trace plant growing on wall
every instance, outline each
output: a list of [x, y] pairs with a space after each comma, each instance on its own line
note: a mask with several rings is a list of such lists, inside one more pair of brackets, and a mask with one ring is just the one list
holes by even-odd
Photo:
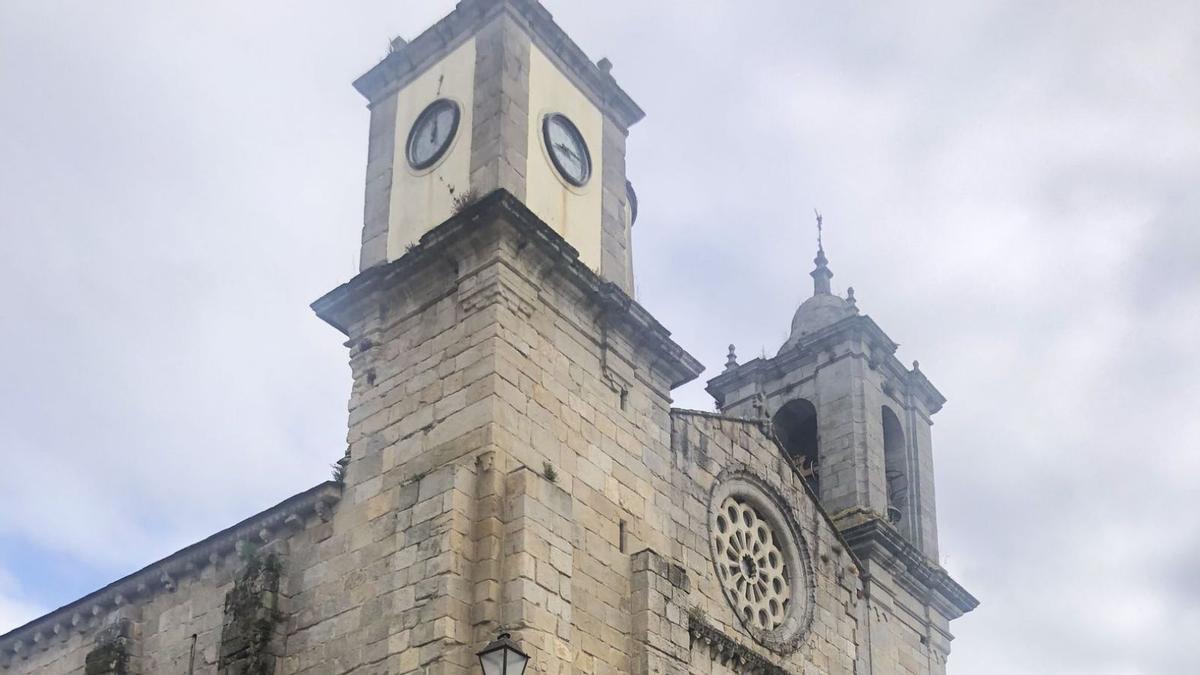
[[243, 551], [245, 566], [234, 583], [234, 587], [226, 595], [219, 667], [222, 672], [236, 672], [248, 675], [270, 675], [274, 672], [276, 655], [272, 649], [277, 627], [284, 618], [278, 608], [278, 592], [282, 566], [277, 554], [271, 553], [264, 556], [247, 547]]

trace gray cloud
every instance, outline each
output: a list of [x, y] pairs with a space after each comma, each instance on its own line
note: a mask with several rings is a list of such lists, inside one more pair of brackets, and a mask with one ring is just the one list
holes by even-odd
[[[592, 57], [612, 57], [615, 75], [649, 114], [629, 135], [630, 170], [642, 202], [635, 238], [639, 298], [715, 376], [732, 341], [743, 358], [778, 349], [795, 307], [810, 290], [813, 206], [824, 211], [835, 287], [855, 286], [860, 302], [951, 399], [934, 429], [943, 561], [985, 604], [957, 624], [951, 673], [1180, 673], [1192, 667], [1180, 636], [1200, 632], [1195, 570], [1200, 530], [1193, 515], [1200, 490], [1197, 339], [1200, 335], [1200, 205], [1192, 194], [1200, 179], [1200, 6], [1187, 2], [862, 4], [610, 1], [548, 5]], [[337, 335], [309, 314], [307, 303], [354, 273], [367, 114], [347, 83], [381, 56], [392, 33], [410, 37], [451, 8], [450, 0], [341, 6], [273, 1], [95, 5], [25, 2], [0, 5], [0, 203], [4, 204], [0, 274], [12, 294], [0, 330], [6, 509], [0, 516], [0, 538], [77, 560], [102, 582], [318, 481], [342, 451], [348, 378]], [[0, 624], [73, 598], [23, 584], [0, 562]], [[700, 381], [675, 392], [680, 406], [711, 407]]]

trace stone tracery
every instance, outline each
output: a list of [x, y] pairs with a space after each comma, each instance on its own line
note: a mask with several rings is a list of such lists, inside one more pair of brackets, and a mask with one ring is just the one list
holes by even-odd
[[736, 496], [728, 496], [720, 506], [715, 518], [715, 527], [712, 532], [713, 544], [718, 557], [716, 561], [719, 574], [737, 612], [744, 622], [764, 631], [774, 630], [784, 623], [791, 597], [791, 580], [781, 547], [776, 542], [777, 535], [769, 523], [761, 517], [754, 507]]
[[717, 582], [734, 615], [753, 639], [774, 652], [786, 654], [795, 650], [807, 634], [812, 620], [814, 600], [813, 573], [806, 544], [785, 504], [773, 486], [742, 465], [722, 471], [712, 489], [709, 502], [708, 537]]

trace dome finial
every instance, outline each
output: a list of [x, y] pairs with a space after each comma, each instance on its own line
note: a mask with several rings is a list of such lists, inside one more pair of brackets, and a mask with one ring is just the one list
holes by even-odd
[[814, 280], [814, 295], [831, 294], [830, 280], [833, 274], [827, 265], [828, 261], [824, 253], [822, 236], [823, 232], [823, 218], [820, 212], [814, 209], [817, 225], [817, 238], [818, 248], [816, 258], [814, 258], [815, 268], [810, 274]]

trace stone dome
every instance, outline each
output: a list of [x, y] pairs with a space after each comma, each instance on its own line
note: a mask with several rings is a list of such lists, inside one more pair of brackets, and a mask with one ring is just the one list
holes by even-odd
[[849, 301], [833, 294], [817, 294], [805, 300], [799, 307], [793, 317], [789, 342], [793, 342], [800, 337], [833, 324], [845, 318], [857, 314], [857, 308]]
[[814, 280], [814, 293], [800, 305], [793, 317], [789, 338], [781, 348], [782, 350], [797, 343], [805, 336], [858, 313], [853, 288], [848, 289], [846, 299], [831, 292], [830, 280], [833, 275], [823, 249], [819, 247], [814, 262], [816, 267], [810, 274]]

